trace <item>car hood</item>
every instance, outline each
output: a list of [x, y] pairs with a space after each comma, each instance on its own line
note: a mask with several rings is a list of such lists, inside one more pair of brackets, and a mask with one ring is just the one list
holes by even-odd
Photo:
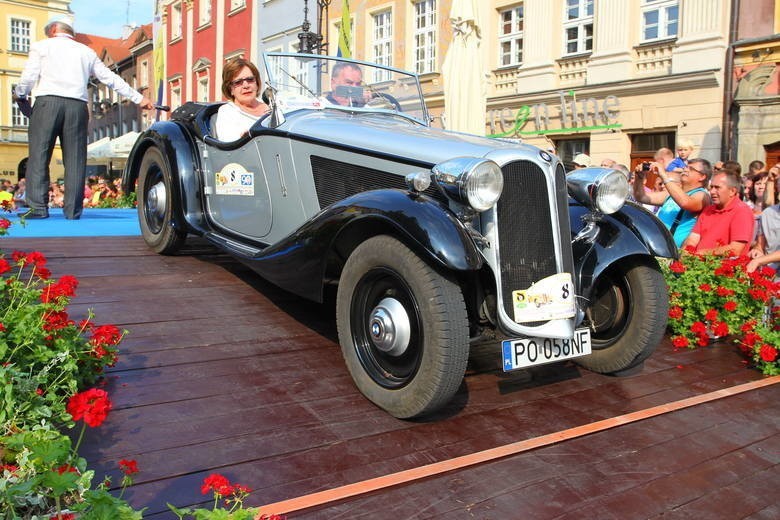
[[385, 114], [331, 110], [301, 111], [290, 114], [281, 128], [293, 135], [330, 143], [339, 146], [349, 146], [369, 151], [390, 154], [433, 164], [459, 156], [490, 157], [500, 163], [506, 162], [500, 159], [512, 150], [523, 153], [539, 153], [536, 148], [521, 144], [424, 126], [402, 117]]

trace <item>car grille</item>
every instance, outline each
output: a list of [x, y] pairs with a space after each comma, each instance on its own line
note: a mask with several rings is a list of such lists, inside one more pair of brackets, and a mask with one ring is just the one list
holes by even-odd
[[[321, 209], [355, 194], [370, 190], [394, 188], [406, 190], [407, 186], [403, 175], [396, 174], [312, 155], [311, 164], [318, 201]], [[424, 193], [435, 199], [446, 203], [446, 197], [432, 184]]]
[[[516, 161], [503, 166], [504, 186], [502, 195], [496, 206], [498, 226], [500, 279], [504, 309], [508, 317], [513, 318], [512, 291], [529, 288], [533, 283], [558, 272], [554, 244], [555, 236], [551, 227], [551, 204], [557, 204], [559, 208], [561, 235], [567, 241], [570, 237], [568, 218], [568, 199], [566, 195], [565, 173], [562, 168], [556, 171], [556, 183], [559, 192], [551, 197], [548, 193], [545, 175], [539, 166], [529, 161]], [[573, 262], [569, 248], [564, 248], [568, 253], [569, 260], [564, 260], [564, 266]], [[531, 327], [539, 323], [525, 323]]]

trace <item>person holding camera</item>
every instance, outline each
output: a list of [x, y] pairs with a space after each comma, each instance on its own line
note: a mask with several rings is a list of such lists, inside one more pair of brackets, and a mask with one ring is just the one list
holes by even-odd
[[331, 103], [337, 105], [353, 107], [361, 107], [365, 105], [370, 98], [370, 92], [364, 90], [363, 79], [363, 73], [360, 67], [354, 63], [340, 62], [335, 65], [331, 73], [331, 92], [326, 96], [326, 100]]
[[[647, 169], [639, 168], [633, 186], [634, 196], [637, 202], [661, 207], [656, 215], [670, 231], [678, 248], [681, 246], [692, 230], [699, 214], [704, 208], [710, 204], [710, 198], [706, 186], [712, 174], [711, 164], [705, 159], [691, 159], [683, 169], [679, 177], [674, 173], [666, 171], [663, 162], [652, 162]], [[644, 191], [645, 177], [649, 171], [656, 173], [666, 188], [666, 192]]]

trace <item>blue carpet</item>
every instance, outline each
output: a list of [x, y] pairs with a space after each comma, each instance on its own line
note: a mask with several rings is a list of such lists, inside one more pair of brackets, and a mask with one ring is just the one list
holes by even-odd
[[24, 226], [20, 225], [19, 219], [16, 213], [0, 213], [1, 216], [11, 220], [12, 225], [9, 229], [9, 237], [17, 238], [28, 237], [72, 237], [95, 236], [141, 236], [137, 210], [133, 208], [117, 209], [107, 209], [85, 208], [79, 220], [66, 220], [61, 209], [55, 208], [49, 210], [49, 219], [43, 219], [27, 220]]

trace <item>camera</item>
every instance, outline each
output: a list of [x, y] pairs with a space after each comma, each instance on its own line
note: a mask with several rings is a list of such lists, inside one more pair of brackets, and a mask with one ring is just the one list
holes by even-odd
[[650, 171], [650, 163], [648, 162], [642, 162], [641, 165], [641, 171], [645, 172]]

